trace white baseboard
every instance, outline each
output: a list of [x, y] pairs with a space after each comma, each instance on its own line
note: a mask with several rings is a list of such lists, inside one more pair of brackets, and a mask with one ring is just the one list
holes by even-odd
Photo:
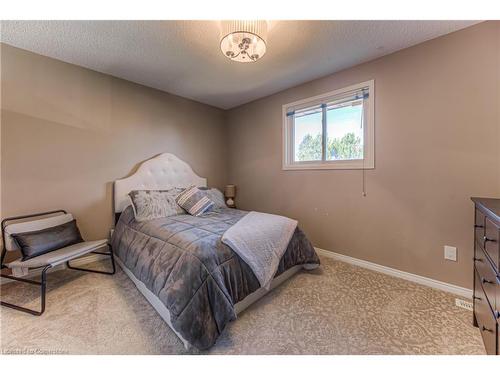
[[[98, 254], [90, 254], [90, 255], [75, 259], [71, 261], [71, 265], [79, 267], [80, 266], [101, 260], [105, 259], [109, 259], [109, 256]], [[30, 271], [29, 274], [24, 278], [32, 278], [41, 275], [42, 268]], [[64, 263], [52, 268], [47, 271], [47, 274], [60, 270], [67, 269], [66, 264]], [[10, 279], [4, 278], [0, 278], [0, 285], [15, 281]]]
[[[414, 274], [374, 263], [345, 255], [319, 248], [314, 249], [321, 255], [333, 259], [385, 274], [403, 279], [440, 290], [471, 299], [473, 294], [472, 290], [455, 285]], [[98, 254], [93, 254], [73, 260], [71, 264], [75, 266], [79, 266], [108, 258], [107, 256]], [[49, 270], [48, 273], [59, 270], [66, 269], [65, 263]], [[41, 269], [30, 272], [29, 277], [34, 277], [41, 274]], [[2, 277], [1, 284], [13, 281]]]
[[354, 265], [392, 276], [400, 278], [440, 290], [471, 299], [473, 294], [472, 290], [451, 284], [425, 277], [403, 271], [352, 257], [326, 250], [319, 248], [315, 248], [318, 254], [323, 256]]

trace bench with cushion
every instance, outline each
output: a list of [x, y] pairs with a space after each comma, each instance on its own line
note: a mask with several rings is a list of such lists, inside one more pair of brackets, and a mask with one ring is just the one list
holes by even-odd
[[[63, 210], [57, 210], [48, 212], [14, 217], [4, 219], [1, 224], [3, 246], [1, 256], [1, 277], [41, 286], [41, 308], [37, 311], [2, 301], [0, 305], [35, 315], [41, 315], [45, 309], [46, 279], [46, 272], [50, 269], [61, 264], [66, 264], [67, 268], [83, 271], [107, 274], [111, 275], [115, 273], [115, 266], [112, 248], [106, 239], [91, 241], [83, 241], [74, 222], [73, 232], [76, 230], [76, 234], [64, 227], [70, 227], [74, 219], [72, 215]], [[90, 253], [110, 256], [112, 271], [104, 271], [80, 268], [71, 266], [70, 261]], [[8, 263], [4, 263], [7, 251], [17, 251], [21, 251], [22, 256]], [[19, 277], [28, 275], [29, 271], [42, 269], [40, 281]], [[12, 275], [2, 272], [8, 268], [12, 270]], [[104, 252], [98, 250], [108, 246], [108, 251]], [[22, 242], [23, 236], [27, 239], [28, 244]], [[21, 221], [28, 219], [38, 218], [37, 220]], [[31, 254], [25, 254], [29, 250]]]

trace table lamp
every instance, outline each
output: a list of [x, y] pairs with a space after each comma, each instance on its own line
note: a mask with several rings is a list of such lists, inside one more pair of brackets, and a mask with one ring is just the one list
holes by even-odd
[[236, 186], [234, 185], [226, 185], [224, 189], [224, 196], [227, 198], [226, 203], [228, 207], [235, 207], [235, 204], [234, 199], [236, 195]]

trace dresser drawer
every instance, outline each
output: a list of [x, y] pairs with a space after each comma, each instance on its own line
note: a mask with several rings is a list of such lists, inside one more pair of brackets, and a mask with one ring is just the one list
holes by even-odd
[[476, 209], [475, 210], [475, 218], [474, 225], [475, 235], [475, 239], [478, 243], [483, 244], [484, 237], [485, 233], [485, 216], [480, 210]]
[[487, 258], [484, 252], [480, 247], [476, 245], [475, 248], [474, 264], [479, 275], [479, 281], [481, 284], [487, 299], [490, 304], [492, 309], [496, 309], [497, 276], [495, 271], [494, 271], [490, 262]]
[[497, 354], [497, 336], [498, 336], [496, 320], [488, 302], [487, 301], [484, 292], [482, 288], [479, 274], [476, 269], [475, 276], [474, 305], [474, 312], [485, 347], [487, 354]]
[[499, 267], [499, 227], [492, 222], [489, 218], [485, 218], [485, 234], [483, 240], [484, 248], [491, 259], [493, 261], [497, 271], [498, 271]]

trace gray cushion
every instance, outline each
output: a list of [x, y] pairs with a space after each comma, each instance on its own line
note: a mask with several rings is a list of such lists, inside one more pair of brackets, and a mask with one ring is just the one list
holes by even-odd
[[76, 224], [76, 220], [73, 220], [66, 223], [59, 225], [39, 230], [20, 233], [13, 233], [12, 236], [19, 246], [23, 256], [23, 260], [27, 260], [40, 255], [71, 245], [84, 241], [83, 240]]
[[8, 224], [5, 228], [5, 245], [7, 251], [11, 251], [20, 250], [18, 245], [12, 236], [12, 234], [30, 232], [48, 228], [52, 227], [72, 221], [75, 218], [70, 214], [60, 214], [55, 216], [39, 219]]
[[214, 202], [214, 208], [217, 209], [223, 208], [227, 208], [224, 197], [221, 191], [216, 188], [208, 188], [200, 187], [202, 188], [198, 188], [203, 191], [210, 200]]

